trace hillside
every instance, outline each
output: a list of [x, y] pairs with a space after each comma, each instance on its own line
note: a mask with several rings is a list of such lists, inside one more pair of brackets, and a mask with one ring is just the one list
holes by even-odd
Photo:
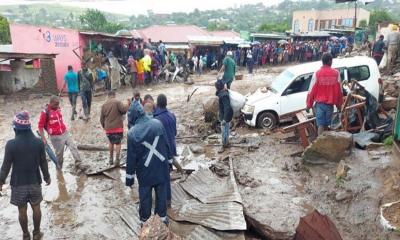
[[[242, 30], [251, 31], [259, 31], [261, 25], [267, 23], [272, 26], [276, 25], [279, 32], [283, 29], [289, 29], [291, 24], [292, 12], [296, 10], [338, 8], [352, 8], [354, 4], [335, 4], [333, 0], [302, 0], [298, 1], [284, 0], [282, 3], [273, 7], [266, 7], [262, 4], [244, 5], [237, 8], [230, 8], [219, 10], [200, 11], [196, 9], [192, 12], [188, 13], [157, 14], [150, 11], [144, 14], [136, 16], [130, 16], [107, 13], [104, 13], [110, 22], [115, 22], [122, 23], [125, 27], [129, 29], [146, 27], [155, 24], [193, 24], [213, 30], [232, 29], [238, 31]], [[64, 6], [57, 4], [35, 4], [31, 5], [22, 5], [0, 6], [0, 14], [8, 18], [11, 22], [15, 22], [73, 28], [80, 28], [79, 16], [86, 10], [81, 8]], [[369, 10], [383, 9], [387, 9], [390, 14], [399, 20], [400, 3], [396, 0], [376, 0], [375, 3], [365, 6], [361, 4], [360, 6]]]
[[[0, 6], [0, 15], [8, 18], [12, 22], [31, 24], [38, 25], [45, 25], [57, 27], [76, 28], [80, 28], [79, 16], [84, 13], [86, 9], [82, 8], [75, 7], [71, 7], [58, 4], [32, 4], [30, 5], [14, 5]], [[128, 21], [129, 17], [128, 16], [109, 13], [104, 13], [109, 21], [116, 22], [124, 20]]]

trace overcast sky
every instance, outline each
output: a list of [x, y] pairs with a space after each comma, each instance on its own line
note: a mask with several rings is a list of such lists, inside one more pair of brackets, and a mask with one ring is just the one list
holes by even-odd
[[197, 8], [200, 10], [217, 9], [221, 9], [238, 6], [245, 4], [253, 4], [261, 2], [267, 6], [275, 5], [283, 0], [86, 0], [82, 1], [74, 0], [39, 0], [41, 1], [33, 0], [0, 0], [0, 5], [19, 4], [46, 3], [59, 3], [65, 5], [83, 7], [96, 8], [100, 10], [115, 13], [130, 15], [145, 14], [148, 10], [152, 10], [156, 13], [186, 12], [190, 12]]

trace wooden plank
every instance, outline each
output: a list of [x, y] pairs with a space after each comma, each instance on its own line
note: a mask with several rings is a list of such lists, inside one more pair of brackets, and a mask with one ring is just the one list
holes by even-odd
[[[106, 171], [113, 170], [111, 169], [117, 168], [117, 166], [113, 165], [108, 165], [104, 166], [99, 166], [92, 169], [90, 167], [89, 169], [85, 171], [85, 173], [87, 176], [96, 175], [100, 174]], [[126, 162], [121, 160], [120, 165], [118, 167], [121, 167], [125, 165], [126, 163]]]
[[299, 121], [299, 122], [303, 122], [307, 121], [307, 117], [305, 116], [303, 112], [299, 112], [295, 114], [297, 115], [296, 116]]
[[104, 146], [90, 145], [80, 144], [77, 146], [78, 150], [87, 151], [109, 151], [108, 147]]
[[300, 126], [306, 126], [307, 124], [311, 124], [316, 118], [314, 117], [309, 119], [308, 119], [304, 122], [295, 123], [295, 124], [282, 128], [282, 131], [285, 133], [290, 132], [299, 127]]

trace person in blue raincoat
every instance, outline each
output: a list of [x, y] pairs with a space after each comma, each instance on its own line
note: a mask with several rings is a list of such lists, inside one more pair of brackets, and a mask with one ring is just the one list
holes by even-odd
[[165, 130], [162, 124], [159, 120], [150, 117], [145, 114], [144, 110], [139, 101], [133, 101], [133, 109], [137, 114], [135, 124], [128, 132], [127, 166], [126, 173], [126, 186], [132, 186], [134, 183], [134, 176], [137, 175], [139, 187], [139, 213], [140, 219], [143, 223], [151, 217], [152, 201], [152, 191], [155, 190], [155, 204], [154, 213], [158, 215], [164, 223], [168, 224], [167, 213], [167, 191], [170, 180], [169, 171], [169, 162], [171, 162], [173, 157], [169, 149]]

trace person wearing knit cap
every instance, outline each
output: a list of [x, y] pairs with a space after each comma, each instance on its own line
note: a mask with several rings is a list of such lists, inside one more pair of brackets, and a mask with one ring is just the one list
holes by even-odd
[[18, 207], [19, 217], [19, 222], [22, 229], [24, 240], [30, 240], [31, 238], [28, 228], [27, 205], [29, 203], [32, 209], [34, 230], [33, 231], [33, 239], [41, 239], [43, 234], [40, 230], [41, 214], [40, 203], [43, 199], [41, 186], [42, 180], [41, 171], [47, 186], [51, 183], [45, 152], [45, 147], [42, 141], [34, 135], [31, 129], [31, 123], [29, 118], [29, 114], [26, 110], [15, 115], [12, 125], [15, 132], [15, 138], [10, 140], [6, 144], [4, 158], [0, 171], [0, 191], [2, 191], [2, 187], [5, 183], [7, 177], [12, 167], [10, 183], [11, 189], [11, 198], [10, 203]]

